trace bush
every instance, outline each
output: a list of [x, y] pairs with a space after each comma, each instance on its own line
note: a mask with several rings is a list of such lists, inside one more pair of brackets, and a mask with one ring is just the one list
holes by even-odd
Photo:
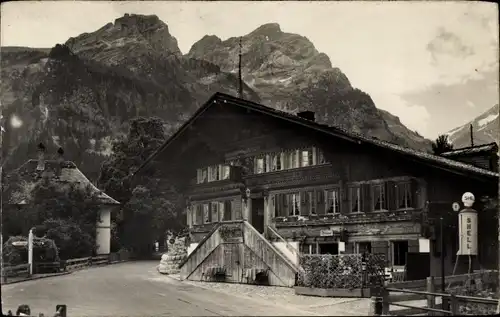
[[95, 248], [95, 240], [94, 236], [82, 230], [80, 226], [70, 220], [56, 219], [48, 219], [36, 228], [37, 235], [42, 235], [50, 239], [54, 240], [58, 247], [59, 255], [62, 259], [68, 259], [85, 257], [93, 255]]
[[[4, 263], [11, 266], [28, 263], [28, 245], [18, 246], [13, 245], [13, 242], [23, 241], [27, 242], [29, 238], [21, 236], [12, 236], [2, 245], [3, 259]], [[54, 241], [50, 239], [34, 237], [33, 262], [55, 262], [60, 261], [57, 247]]]
[[383, 281], [384, 268], [385, 264], [384, 257], [378, 254], [368, 254], [364, 255], [358, 254], [345, 254], [341, 255], [301, 255], [300, 262], [301, 269], [298, 275], [298, 286], [317, 288], [341, 288], [348, 289], [361, 288], [367, 286], [381, 285]]

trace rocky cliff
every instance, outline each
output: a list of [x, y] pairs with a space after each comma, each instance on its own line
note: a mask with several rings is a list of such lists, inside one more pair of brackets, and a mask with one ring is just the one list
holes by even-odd
[[[126, 15], [94, 32], [81, 34], [51, 49], [21, 48], [2, 48], [1, 59], [3, 125], [5, 129], [2, 151], [6, 160], [6, 168], [15, 167], [30, 157], [34, 157], [38, 142], [45, 142], [52, 154], [59, 145], [64, 148], [68, 159], [72, 160], [92, 179], [96, 179], [103, 158], [111, 153], [111, 141], [126, 131], [128, 119], [138, 116], [158, 116], [165, 120], [168, 132], [172, 133], [211, 95], [218, 91], [236, 95], [238, 84], [237, 74], [239, 38], [233, 38], [223, 41], [215, 36], [206, 36], [193, 45], [189, 53], [183, 56], [175, 38], [170, 33], [167, 25], [155, 16]], [[308, 39], [299, 35], [282, 32], [278, 24], [266, 24], [242, 38], [243, 56], [244, 97], [280, 109], [292, 112], [307, 110], [315, 111], [319, 121], [414, 148], [428, 148], [428, 141], [407, 129], [393, 116], [376, 108], [369, 95], [353, 87], [344, 73], [338, 68], [334, 68], [326, 55], [317, 51]]]

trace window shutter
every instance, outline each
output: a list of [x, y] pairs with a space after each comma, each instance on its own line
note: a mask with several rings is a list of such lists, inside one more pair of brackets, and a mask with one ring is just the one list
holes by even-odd
[[208, 182], [211, 182], [212, 180], [212, 168], [213, 167], [209, 166], [207, 168], [207, 178]]
[[339, 202], [340, 208], [340, 213], [343, 214], [347, 214], [350, 212], [349, 205], [349, 190], [346, 183], [344, 181], [339, 189], [340, 193], [339, 192], [340, 198], [340, 204]]
[[399, 209], [398, 208], [398, 201], [397, 192], [396, 188], [397, 184], [395, 181], [387, 181], [385, 183], [386, 201], [387, 209], [391, 211]]
[[361, 199], [362, 211], [365, 212], [370, 212], [373, 210], [372, 201], [372, 197], [371, 185], [369, 184], [362, 184], [361, 187]]
[[354, 249], [355, 245], [354, 242], [347, 242], [345, 246], [345, 247], [346, 252], [345, 253], [349, 254], [353, 254], [355, 253]]
[[300, 211], [300, 215], [304, 216], [308, 216], [310, 212], [309, 203], [309, 196], [307, 192], [306, 191], [302, 191], [301, 193], [300, 191], [301, 202]]
[[414, 208], [421, 208], [422, 205], [420, 201], [421, 199], [421, 189], [420, 182], [416, 179], [412, 178], [410, 182], [411, 200], [411, 206]]
[[300, 150], [296, 150], [295, 152], [295, 156], [296, 156], [294, 168], [298, 168], [300, 165]]
[[317, 165], [318, 164], [317, 161], [317, 149], [318, 148], [314, 147], [312, 149], [312, 163], [313, 165]]
[[287, 165], [286, 154], [283, 152], [282, 152], [278, 155], [280, 155], [281, 163], [281, 169], [284, 170], [288, 168]]
[[188, 227], [191, 227], [192, 223], [192, 209], [194, 208], [190, 207], [192, 208], [186, 208], [187, 219], [187, 223]]
[[271, 159], [269, 154], [268, 153], [265, 157], [264, 168], [265, 166], [265, 172], [269, 172], [271, 169]]
[[254, 174], [257, 174], [258, 172], [258, 157], [254, 157]]
[[324, 191], [322, 190], [317, 190], [316, 193], [316, 198], [317, 196], [316, 202], [317, 206], [316, 207], [316, 212], [318, 215], [322, 215], [325, 214], [325, 204]]
[[225, 218], [225, 202], [219, 202], [219, 207], [218, 205], [219, 211], [219, 221], [227, 220]]
[[200, 184], [202, 181], [202, 171], [201, 169], [197, 169], [197, 184]]

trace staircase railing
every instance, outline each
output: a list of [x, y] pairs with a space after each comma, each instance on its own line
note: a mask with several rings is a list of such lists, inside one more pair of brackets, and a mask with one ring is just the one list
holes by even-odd
[[280, 242], [284, 243], [287, 249], [288, 250], [296, 257], [298, 258], [299, 256], [299, 251], [294, 247], [279, 234], [273, 227], [269, 226], [267, 226], [268, 232], [271, 232], [273, 236], [277, 237], [280, 241]]

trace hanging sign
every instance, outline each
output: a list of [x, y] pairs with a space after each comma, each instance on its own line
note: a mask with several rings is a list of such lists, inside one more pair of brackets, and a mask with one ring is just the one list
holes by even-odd
[[338, 243], [338, 248], [339, 252], [345, 252], [345, 243], [346, 242], [340, 241]]
[[477, 255], [478, 244], [477, 231], [477, 211], [470, 209], [463, 209], [459, 214], [459, 250], [456, 255]]
[[323, 237], [329, 236], [333, 236], [333, 230], [320, 230], [320, 236]]

